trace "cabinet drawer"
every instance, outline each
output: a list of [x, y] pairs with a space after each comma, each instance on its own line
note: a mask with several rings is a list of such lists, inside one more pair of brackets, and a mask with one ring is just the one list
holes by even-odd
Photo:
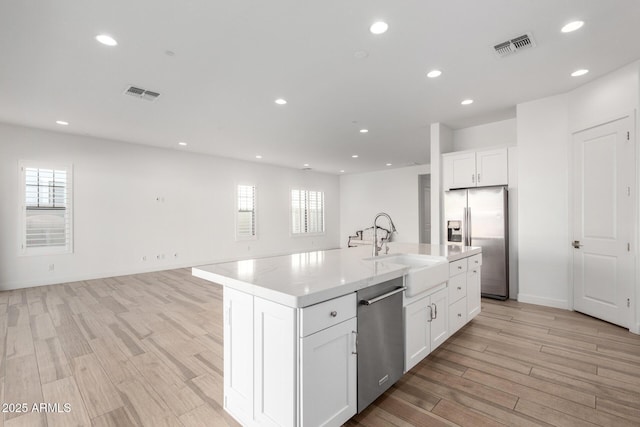
[[449, 324], [451, 332], [449, 333], [452, 335], [463, 326], [466, 324], [467, 318], [467, 308], [466, 297], [450, 305], [449, 310]]
[[449, 267], [450, 269], [450, 274], [449, 272], [450, 277], [459, 274], [463, 273], [467, 271], [467, 258], [451, 262]]
[[475, 267], [478, 267], [482, 265], [482, 254], [477, 254], [468, 258], [468, 269], [471, 270]]
[[448, 284], [449, 290], [449, 303], [451, 304], [466, 296], [467, 290], [467, 281], [465, 275], [460, 274], [455, 276], [451, 277]]
[[337, 324], [356, 316], [357, 304], [356, 294], [353, 293], [301, 309], [301, 321], [300, 336], [304, 337], [326, 328]]

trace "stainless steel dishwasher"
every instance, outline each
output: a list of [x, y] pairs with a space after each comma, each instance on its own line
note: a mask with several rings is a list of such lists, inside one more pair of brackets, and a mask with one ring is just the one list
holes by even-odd
[[403, 373], [404, 353], [404, 340], [402, 306], [403, 277], [400, 277], [362, 290], [357, 292], [358, 307], [357, 312], [358, 337], [357, 341], [358, 385], [358, 414], [362, 411], [401, 377]]

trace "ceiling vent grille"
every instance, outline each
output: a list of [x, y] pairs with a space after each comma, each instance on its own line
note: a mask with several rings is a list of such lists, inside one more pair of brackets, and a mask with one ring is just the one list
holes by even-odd
[[494, 46], [494, 50], [496, 54], [500, 57], [504, 57], [520, 51], [524, 49], [534, 48], [536, 45], [530, 33], [525, 34], [495, 45]]
[[157, 92], [147, 90], [134, 86], [129, 86], [124, 92], [124, 94], [145, 100], [150, 101], [154, 101], [161, 95]]

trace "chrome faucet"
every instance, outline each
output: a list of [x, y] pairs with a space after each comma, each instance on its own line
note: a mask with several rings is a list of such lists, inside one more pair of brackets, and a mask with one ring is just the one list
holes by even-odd
[[[378, 256], [379, 252], [382, 248], [382, 241], [379, 247], [378, 245], [377, 236], [377, 222], [378, 218], [382, 216], [387, 218], [389, 222], [390, 228], [390, 234], [395, 233], [396, 232], [396, 228], [390, 216], [386, 213], [383, 212], [376, 215], [373, 226], [374, 231], [373, 252], [373, 256]], [[391, 234], [386, 238], [385, 245], [386, 245], [391, 236]], [[388, 245], [387, 250], [388, 252]]]

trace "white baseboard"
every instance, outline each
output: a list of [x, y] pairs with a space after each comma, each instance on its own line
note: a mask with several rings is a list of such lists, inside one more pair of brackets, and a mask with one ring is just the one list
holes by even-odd
[[629, 329], [630, 332], [636, 334], [640, 335], [640, 323], [634, 323], [636, 324], [632, 324], [632, 325]]
[[569, 304], [568, 300], [562, 300], [543, 297], [532, 295], [527, 294], [519, 293], [517, 299], [520, 302], [534, 304], [538, 305], [570, 310]]

